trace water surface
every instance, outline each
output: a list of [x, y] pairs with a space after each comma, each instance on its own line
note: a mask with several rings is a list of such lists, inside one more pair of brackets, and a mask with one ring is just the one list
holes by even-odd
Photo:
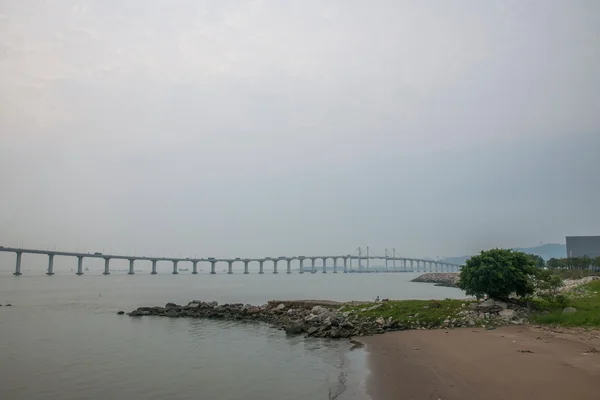
[[71, 274], [12, 276], [6, 273], [0, 276], [0, 304], [12, 303], [14, 307], [0, 307], [0, 381], [3, 399], [232, 399], [327, 399], [332, 395], [342, 392], [338, 399], [365, 399], [364, 386], [366, 372], [363, 350], [348, 352], [348, 342], [290, 337], [263, 324], [144, 317], [134, 318], [115, 315], [118, 310], [128, 311], [142, 305], [163, 305], [167, 302], [186, 303], [192, 299], [261, 304], [272, 299], [370, 300], [377, 296], [397, 299], [410, 298], [441, 298], [462, 296], [460, 290], [407, 282], [417, 274], [394, 274], [215, 275], [93, 275], [75, 276]]

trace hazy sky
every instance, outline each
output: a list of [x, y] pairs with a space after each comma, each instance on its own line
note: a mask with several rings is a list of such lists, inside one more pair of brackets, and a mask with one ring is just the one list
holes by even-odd
[[100, 0], [0, 0], [0, 244], [127, 253], [241, 257], [352, 253], [359, 246], [370, 245], [377, 253], [392, 247], [405, 256], [446, 256], [467, 254], [494, 246], [523, 246], [564, 241], [565, 235], [600, 234], [600, 3], [596, 1], [496, 1], [304, 0], [300, 1]]

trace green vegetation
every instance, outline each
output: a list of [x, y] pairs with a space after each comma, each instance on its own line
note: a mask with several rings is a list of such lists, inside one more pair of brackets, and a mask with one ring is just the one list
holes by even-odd
[[547, 267], [554, 270], [567, 270], [574, 271], [578, 270], [581, 271], [586, 270], [590, 271], [594, 270], [596, 271], [600, 270], [600, 257], [591, 258], [586, 256], [582, 257], [562, 258], [553, 258], [549, 259], [547, 263]]
[[[416, 300], [386, 301], [379, 303], [374, 303], [352, 306], [344, 306], [343, 312], [350, 311], [361, 317], [382, 318], [387, 319], [391, 318], [396, 321], [404, 325], [410, 325], [417, 321], [423, 326], [432, 327], [437, 327], [442, 326], [444, 321], [449, 317], [454, 318], [464, 302], [466, 301], [449, 299], [439, 301], [435, 300]], [[379, 307], [372, 310], [368, 310], [374, 306]]]
[[535, 266], [535, 262], [531, 257], [524, 253], [507, 249], [493, 249], [487, 251], [483, 251], [478, 255], [470, 258], [462, 269], [458, 285], [468, 295], [473, 295], [480, 299], [486, 295], [492, 298], [505, 301], [510, 295], [515, 294], [520, 297], [534, 294], [536, 278], [541, 270]]
[[[576, 326], [587, 327], [600, 327], [600, 279], [574, 289], [566, 294], [567, 300], [564, 304], [546, 303], [542, 300], [537, 304], [545, 310], [533, 316], [530, 320], [537, 323], [572, 327]], [[576, 311], [571, 313], [564, 313], [563, 310], [566, 305], [576, 308]]]
[[600, 276], [600, 272], [593, 271], [587, 270], [578, 270], [580, 269], [572, 270], [564, 270], [552, 270], [553, 274], [563, 279], [580, 279], [589, 276]]

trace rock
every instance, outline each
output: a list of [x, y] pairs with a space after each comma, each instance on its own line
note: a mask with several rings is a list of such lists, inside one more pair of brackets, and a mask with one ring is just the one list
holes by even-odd
[[340, 338], [341, 336], [340, 332], [337, 328], [333, 327], [330, 332], [329, 335], [331, 338]]
[[470, 325], [471, 327], [476, 325], [476, 323], [473, 319], [469, 319], [467, 323], [469, 327]]
[[180, 307], [177, 304], [173, 303], [167, 303], [165, 306], [166, 309], [176, 308]]
[[382, 305], [384, 304], [377, 304], [375, 305], [370, 307], [365, 310], [367, 311], [371, 311], [376, 310], [384, 306]]
[[468, 306], [469, 309], [472, 310], [477, 310], [479, 306], [479, 304], [477, 303], [470, 303]]
[[192, 309], [196, 309], [200, 307], [201, 304], [199, 303], [193, 302], [189, 304], [188, 303], [188, 308]]
[[274, 310], [276, 311], [280, 311], [285, 309], [285, 305], [283, 303], [279, 304], [277, 307], [276, 306]]
[[294, 322], [287, 324], [284, 328], [286, 334], [291, 335], [301, 334], [304, 330], [304, 325], [300, 322]]
[[505, 309], [499, 312], [499, 316], [501, 319], [509, 321], [514, 319], [517, 317], [517, 313], [515, 310], [509, 309]]
[[123, 311], [118, 311], [117, 313], [118, 315], [122, 315], [126, 313]]
[[8, 307], [11, 307], [13, 305], [9, 303], [5, 305]]
[[209, 306], [213, 308], [219, 307], [217, 306], [219, 305], [218, 302], [214, 301], [213, 301], [207, 304], [209, 305]]
[[321, 306], [316, 305], [318, 306], [314, 306], [311, 310], [311, 314], [318, 315], [328, 312], [328, 309], [325, 308]]
[[567, 307], [563, 309], [563, 314], [569, 313], [573, 313], [577, 311], [577, 309], [573, 307]]
[[380, 317], [376, 319], [376, 323], [381, 326], [381, 325], [385, 324], [385, 320], [381, 317]]
[[142, 313], [140, 311], [136, 310], [133, 311], [128, 314], [131, 317], [141, 317], [142, 315]]
[[167, 317], [171, 318], [175, 318], [179, 317], [179, 312], [175, 309], [171, 308], [169, 309], [168, 309], [165, 315]]
[[312, 336], [313, 335], [319, 331], [319, 328], [317, 327], [310, 327], [309, 329], [308, 327], [307, 334], [308, 336]]

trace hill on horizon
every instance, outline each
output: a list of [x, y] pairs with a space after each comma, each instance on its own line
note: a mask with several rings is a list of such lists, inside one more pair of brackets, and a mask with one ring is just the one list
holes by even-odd
[[[566, 244], [552, 243], [547, 243], [536, 247], [516, 248], [514, 249], [516, 250], [524, 252], [528, 254], [533, 254], [541, 257], [546, 261], [552, 258], [563, 258], [567, 256], [566, 248]], [[445, 258], [441, 261], [463, 265], [472, 255], [467, 256], [451, 257]]]

